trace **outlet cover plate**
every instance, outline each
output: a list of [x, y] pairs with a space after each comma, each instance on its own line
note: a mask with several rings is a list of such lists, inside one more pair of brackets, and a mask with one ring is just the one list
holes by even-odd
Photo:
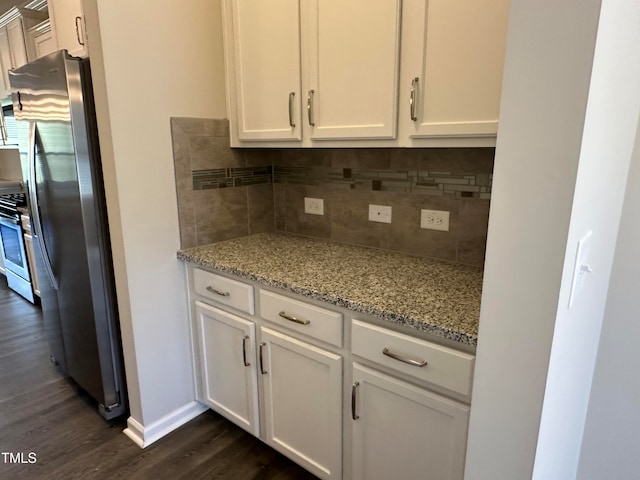
[[424, 229], [428, 229], [440, 231], [449, 231], [450, 211], [444, 211], [421, 209], [421, 220], [420, 227]]
[[368, 217], [369, 221], [379, 222], [384, 223], [391, 223], [392, 213], [392, 206], [385, 206], [369, 204], [369, 213]]
[[324, 215], [324, 203], [323, 199], [306, 197], [304, 199], [304, 212], [308, 214], [319, 215]]

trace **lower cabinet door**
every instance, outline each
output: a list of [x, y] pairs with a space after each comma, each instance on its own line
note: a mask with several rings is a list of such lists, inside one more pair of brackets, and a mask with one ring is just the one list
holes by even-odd
[[342, 479], [342, 357], [267, 328], [262, 328], [259, 358], [264, 390], [265, 414], [265, 437], [268, 444], [322, 479]]
[[467, 406], [368, 368], [353, 364], [352, 416], [353, 435], [352, 440], [352, 480], [432, 480], [463, 480], [469, 410]]
[[254, 323], [200, 302], [196, 302], [196, 315], [200, 346], [202, 401], [214, 410], [254, 435], [259, 436], [257, 378], [255, 348], [255, 327]]

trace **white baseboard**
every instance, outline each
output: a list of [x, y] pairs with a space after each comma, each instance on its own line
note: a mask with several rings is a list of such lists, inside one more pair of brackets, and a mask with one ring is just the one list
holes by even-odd
[[145, 448], [174, 430], [196, 417], [209, 408], [196, 401], [194, 401], [177, 409], [154, 422], [146, 426], [142, 425], [132, 417], [129, 417], [127, 421], [127, 427], [123, 432], [141, 448]]

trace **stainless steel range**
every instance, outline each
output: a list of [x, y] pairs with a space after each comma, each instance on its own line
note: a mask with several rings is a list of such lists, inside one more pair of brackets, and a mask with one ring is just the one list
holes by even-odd
[[9, 287], [34, 304], [35, 302], [27, 256], [25, 249], [23, 231], [21, 226], [19, 208], [26, 206], [26, 200], [24, 192], [12, 194], [0, 195], [0, 238], [2, 247], [0, 251], [3, 258], [7, 280]]

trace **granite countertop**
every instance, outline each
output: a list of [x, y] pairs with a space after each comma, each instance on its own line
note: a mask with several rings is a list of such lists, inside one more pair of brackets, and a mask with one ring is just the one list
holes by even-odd
[[477, 340], [482, 282], [482, 270], [476, 267], [464, 266], [376, 249], [342, 244], [292, 235], [265, 233], [178, 251], [178, 258], [199, 265], [254, 281], [369, 315], [475, 347]]

